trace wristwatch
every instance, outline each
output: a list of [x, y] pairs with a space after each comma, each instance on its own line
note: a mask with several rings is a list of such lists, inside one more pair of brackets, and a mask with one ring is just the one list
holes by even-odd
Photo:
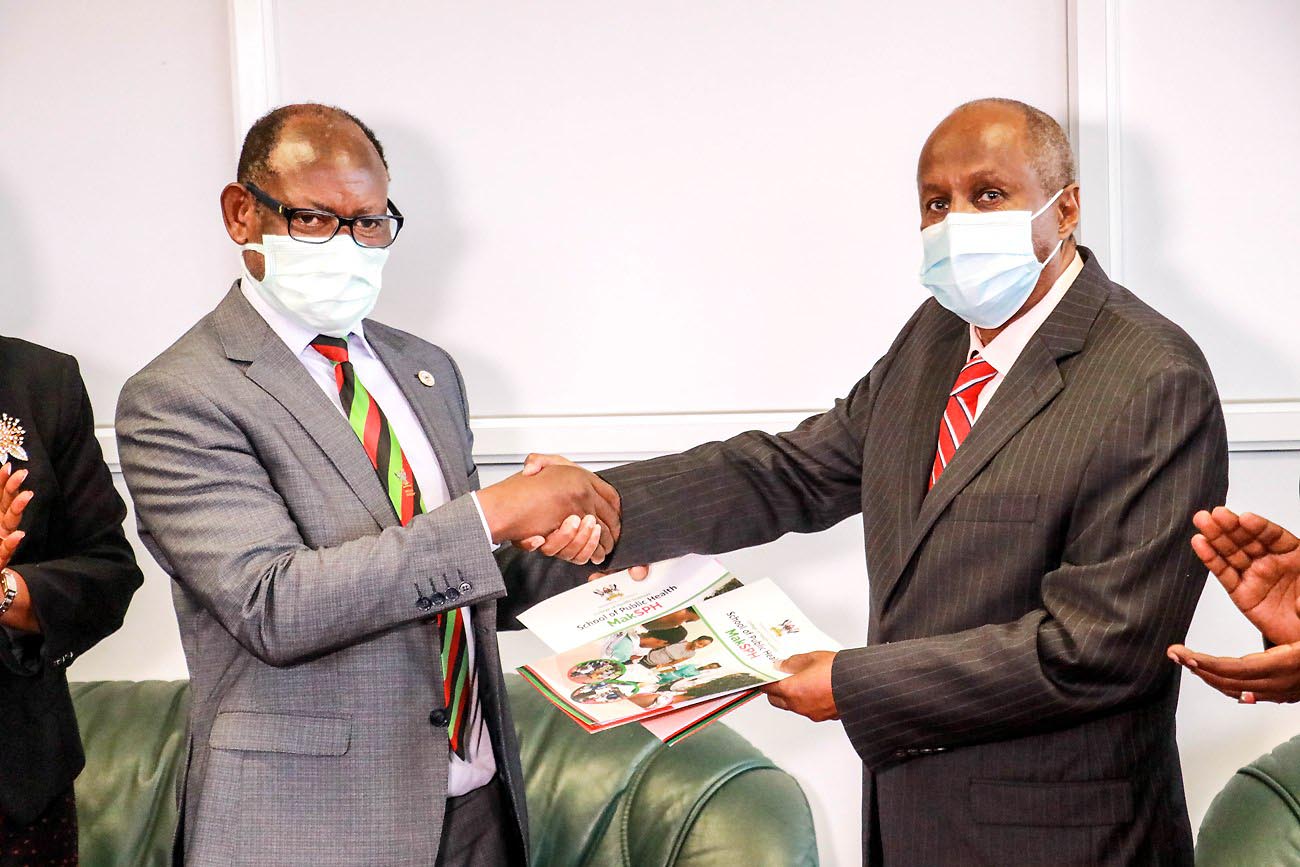
[[0, 571], [0, 585], [3, 589], [0, 595], [0, 616], [4, 615], [12, 605], [18, 593], [18, 584], [16, 575], [10, 570], [6, 568]]

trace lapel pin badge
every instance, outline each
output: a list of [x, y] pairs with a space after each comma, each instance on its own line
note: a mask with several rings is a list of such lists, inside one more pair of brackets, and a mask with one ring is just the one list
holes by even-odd
[[436, 383], [435, 376], [427, 370], [420, 370], [417, 374], [418, 379], [425, 387], [433, 387]]

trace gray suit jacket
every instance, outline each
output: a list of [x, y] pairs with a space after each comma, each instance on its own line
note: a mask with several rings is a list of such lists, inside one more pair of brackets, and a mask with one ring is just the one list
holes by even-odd
[[[448, 747], [437, 636], [430, 620], [440, 610], [472, 604], [481, 695], [502, 781], [513, 796], [519, 846], [527, 845], [523, 782], [497, 654], [497, 601], [510, 593], [507, 617], [545, 592], [543, 567], [524, 575], [532, 557], [507, 547], [494, 558], [469, 492], [478, 486], [463, 384], [454, 362], [443, 350], [395, 329], [367, 321], [367, 337], [402, 389], [433, 445], [453, 499], [402, 528], [355, 433], [295, 357], [245, 300], [236, 285], [216, 309], [125, 385], [118, 408], [117, 431], [124, 474], [132, 494], [143, 542], [174, 581], [174, 599], [193, 689], [188, 771], [183, 786], [183, 840], [188, 864], [433, 865], [445, 807]], [[415, 375], [430, 370], [437, 385], [425, 388]], [[574, 570], [556, 569], [551, 576], [580, 581]], [[416, 605], [422, 595], [438, 601], [430, 610]]]
[[[933, 490], [926, 492], [942, 410], [968, 347], [967, 325], [931, 300], [922, 305], [881, 360], [833, 409], [780, 436], [755, 433], [603, 473], [622, 495], [625, 531], [614, 553], [614, 568], [689, 552], [715, 553], [758, 544], [790, 532], [815, 532], [860, 512], [864, 520], [870, 603], [868, 645], [840, 652], [833, 670], [833, 690], [844, 726], [865, 767], [864, 851], [869, 864], [1191, 864], [1192, 849], [1174, 730], [1179, 670], [1164, 657], [1165, 646], [1183, 639], [1206, 576], [1188, 544], [1193, 512], [1223, 502], [1227, 480], [1226, 429], [1207, 362], [1187, 335], [1107, 277], [1082, 247], [1085, 268], [1006, 378]], [[851, 600], [854, 587], [834, 588]]]

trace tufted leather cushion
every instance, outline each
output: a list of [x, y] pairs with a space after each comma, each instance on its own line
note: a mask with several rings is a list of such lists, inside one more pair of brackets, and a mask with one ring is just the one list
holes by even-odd
[[[641, 728], [633, 725], [590, 736], [561, 714], [521, 679], [511, 675], [508, 690], [521, 744], [533, 844], [533, 864], [554, 867], [585, 865], [635, 865], [639, 867], [709, 867], [740, 864], [793, 866], [818, 864], [810, 807], [797, 783], [733, 731], [718, 723], [674, 746], [666, 748]], [[188, 682], [75, 682], [72, 689], [88, 763], [76, 783], [83, 864], [95, 867], [168, 865], [176, 814], [175, 786], [184, 752], [188, 697]]]

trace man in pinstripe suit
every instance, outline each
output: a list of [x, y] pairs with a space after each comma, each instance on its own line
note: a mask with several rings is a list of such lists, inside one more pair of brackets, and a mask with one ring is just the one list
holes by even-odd
[[[613, 569], [692, 551], [714, 553], [760, 544], [790, 532], [815, 532], [862, 513], [871, 605], [867, 646], [795, 658], [791, 677], [770, 690], [771, 703], [816, 719], [839, 718], [864, 765], [864, 853], [869, 864], [1191, 864], [1193, 850], [1173, 725], [1179, 678], [1163, 652], [1184, 635], [1205, 580], [1205, 569], [1185, 541], [1193, 513], [1222, 500], [1228, 479], [1224, 421], [1212, 376], [1200, 351], [1182, 331], [1105, 275], [1093, 254], [1073, 242], [1080, 204], [1068, 143], [1055, 121], [1028, 106], [1001, 99], [963, 105], [941, 123], [924, 146], [918, 171], [923, 228], [952, 223], [1028, 220], [1038, 275], [1008, 321], [972, 324], [930, 299], [919, 308], [869, 374], [829, 411], [777, 436], [756, 432], [602, 473], [621, 495], [624, 532], [613, 553]], [[983, 320], [983, 301], [966, 305]], [[856, 587], [835, 587], [849, 600]]]

